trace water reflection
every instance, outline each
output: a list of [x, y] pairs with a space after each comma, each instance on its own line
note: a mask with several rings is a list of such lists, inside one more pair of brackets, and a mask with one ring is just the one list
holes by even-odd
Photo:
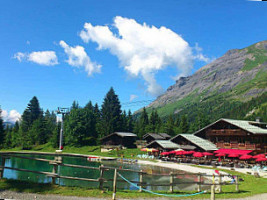
[[[138, 171], [142, 170], [148, 174], [143, 176], [143, 181], [149, 184], [167, 184], [171, 181], [169, 176], [162, 176], [167, 175], [171, 172], [176, 173], [180, 171], [160, 167], [156, 166], [133, 164], [122, 163], [113, 161], [107, 161], [100, 163], [98, 162], [88, 162], [86, 158], [82, 157], [77, 157], [63, 156], [62, 158], [64, 164], [69, 164], [86, 166], [99, 167], [102, 163], [105, 166], [120, 168], [137, 170]], [[10, 167], [26, 169], [40, 171], [48, 172], [52, 172], [52, 166], [47, 162], [37, 161], [25, 159], [11, 157], [10, 159], [6, 159], [6, 163], [5, 166]], [[23, 180], [28, 180], [34, 182], [45, 183], [52, 182], [51, 178], [44, 175], [27, 172], [17, 171], [6, 169], [5, 168], [4, 175], [5, 178]], [[58, 173], [63, 176], [71, 176], [75, 177], [95, 179], [99, 178], [100, 174], [100, 170], [88, 169], [76, 168], [63, 166], [59, 166]], [[56, 182], [57, 184], [69, 186], [75, 186], [93, 188], [97, 188], [100, 184], [97, 182], [92, 182], [75, 180], [65, 179], [57, 179]], [[194, 175], [180, 175], [176, 177], [175, 182], [178, 183], [197, 181], [197, 177]], [[134, 181], [139, 181], [139, 174], [134, 172], [129, 172], [121, 171], [120, 173], [129, 180]], [[198, 186], [195, 184], [180, 184], [174, 187], [175, 190], [195, 190]], [[126, 189], [135, 190], [137, 189], [124, 182], [118, 182], [117, 187], [120, 189]], [[148, 186], [145, 188], [152, 190], [169, 190], [169, 186]], [[111, 169], [104, 172], [104, 179], [113, 179], [114, 174], [114, 170]], [[53, 160], [55, 156], [41, 155], [23, 155], [32, 157], [43, 158]], [[112, 189], [112, 182], [103, 183], [105, 188]], [[119, 176], [117, 180], [122, 180]], [[152, 174], [159, 174], [156, 176]]]

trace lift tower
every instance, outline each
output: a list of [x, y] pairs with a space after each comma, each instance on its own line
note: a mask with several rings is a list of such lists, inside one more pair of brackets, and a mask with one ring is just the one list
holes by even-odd
[[58, 107], [57, 114], [61, 114], [62, 115], [62, 119], [60, 132], [59, 145], [59, 151], [62, 151], [63, 149], [63, 137], [64, 123], [64, 119], [65, 115], [69, 113], [69, 108], [64, 108]]

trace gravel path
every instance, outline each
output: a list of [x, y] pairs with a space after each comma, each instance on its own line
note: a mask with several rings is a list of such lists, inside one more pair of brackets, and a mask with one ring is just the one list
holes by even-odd
[[[23, 193], [8, 191], [0, 191], [0, 198], [3, 199], [7, 199], [26, 200], [36, 200], [34, 199], [43, 200], [87, 200], [91, 199], [96, 200], [104, 200], [111, 199], [111, 196], [110, 198], [106, 198], [86, 197], [80, 197], [70, 196], [50, 195], [44, 195], [28, 193]], [[263, 193], [265, 194], [261, 194], [249, 197], [244, 198], [232, 199], [226, 199], [229, 200], [267, 200], [267, 193]], [[160, 198], [149, 198], [151, 199], [145, 198], [135, 198], [138, 200], [163, 200], [173, 200], [176, 198], [162, 198], [158, 197]], [[122, 199], [118, 197], [117, 199], [119, 200], [123, 200]], [[188, 200], [188, 199], [189, 198], [185, 199]], [[206, 199], [201, 199], [204, 200]]]

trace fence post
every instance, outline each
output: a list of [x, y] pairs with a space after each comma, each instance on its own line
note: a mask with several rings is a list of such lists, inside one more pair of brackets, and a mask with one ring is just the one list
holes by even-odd
[[1, 161], [2, 159], [1, 164], [0, 175], [0, 179], [4, 178], [3, 177], [5, 164], [5, 159], [7, 158], [3, 157], [2, 157]]
[[218, 192], [221, 193], [222, 191], [222, 184], [221, 186], [222, 182], [222, 176], [223, 175], [219, 174], [219, 188]]
[[213, 200], [215, 200], [215, 186], [213, 183], [211, 186], [211, 195], [210, 199]]
[[113, 191], [112, 200], [115, 200], [116, 198], [116, 191], [117, 177], [117, 168], [115, 168], [114, 173], [113, 186]]
[[142, 188], [143, 178], [143, 171], [142, 169], [139, 173], [139, 181], [140, 185], [139, 192], [142, 192]]
[[104, 168], [103, 167], [105, 166], [102, 165], [99, 167], [100, 171], [99, 184], [99, 189], [102, 190], [103, 190], [103, 182]]
[[[57, 173], [57, 167], [58, 167], [56, 163], [54, 163], [53, 166], [52, 173], [55, 174]], [[56, 184], [56, 178], [54, 175], [52, 178], [52, 184]]]
[[236, 191], [239, 192], [238, 178], [237, 174], [235, 177], [236, 189]]
[[201, 174], [199, 172], [198, 177], [198, 192], [202, 191], [201, 190]]
[[174, 177], [172, 172], [170, 172], [170, 192], [173, 193], [173, 189]]

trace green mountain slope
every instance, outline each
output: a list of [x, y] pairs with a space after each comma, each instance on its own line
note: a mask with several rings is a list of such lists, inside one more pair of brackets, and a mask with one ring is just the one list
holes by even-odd
[[147, 111], [151, 112], [152, 109], [156, 109], [159, 115], [164, 118], [171, 114], [178, 115], [188, 115], [189, 121], [194, 121], [198, 113], [203, 113], [212, 121], [222, 117], [249, 119], [259, 116], [267, 121], [266, 117], [267, 93], [267, 41], [263, 41], [255, 44], [243, 49], [238, 49], [230, 50], [223, 56], [217, 59], [211, 63], [203, 67], [190, 77], [181, 77], [174, 85], [169, 87], [165, 93], [159, 97], [147, 107]]

